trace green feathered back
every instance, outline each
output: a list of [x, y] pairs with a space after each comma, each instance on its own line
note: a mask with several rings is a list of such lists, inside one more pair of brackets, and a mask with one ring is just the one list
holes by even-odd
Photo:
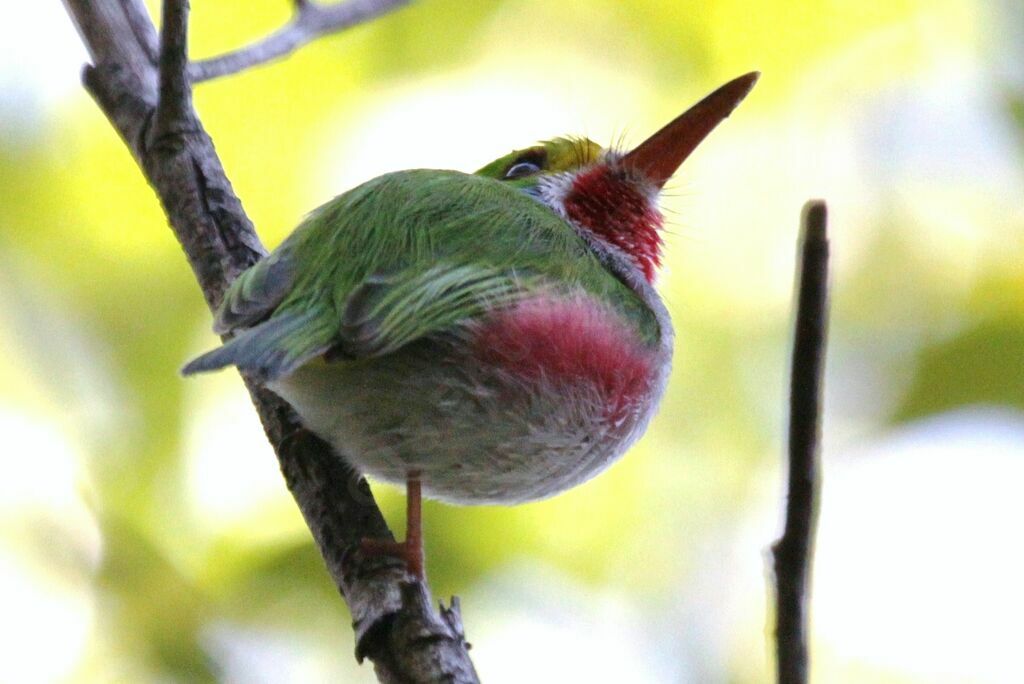
[[659, 324], [631, 289], [606, 270], [573, 229], [550, 209], [514, 185], [491, 178], [441, 170], [409, 170], [383, 175], [335, 198], [312, 213], [271, 255], [242, 274], [231, 286], [216, 316], [215, 331], [239, 333], [222, 347], [197, 358], [183, 369], [186, 374], [233, 365], [267, 379], [274, 379], [329, 351], [332, 358], [364, 358], [388, 354], [423, 336], [451, 332], [491, 310], [540, 292], [569, 293], [584, 290], [617, 310], [635, 325], [642, 339], [655, 344]]

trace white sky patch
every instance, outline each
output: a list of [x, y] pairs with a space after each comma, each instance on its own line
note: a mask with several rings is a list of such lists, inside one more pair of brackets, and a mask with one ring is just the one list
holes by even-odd
[[518, 564], [510, 566], [472, 591], [466, 598], [466, 605], [472, 605], [467, 632], [473, 644], [472, 657], [482, 679], [490, 683], [548, 681], [632, 683], [679, 681], [683, 665], [676, 656], [653, 648], [653, 627], [643, 614], [623, 595], [580, 584], [574, 579], [543, 566]]
[[370, 661], [359, 666], [351, 655], [351, 645], [342, 645], [334, 641], [329, 646], [292, 631], [260, 629], [226, 623], [217, 623], [204, 630], [204, 641], [222, 669], [221, 681], [231, 684], [273, 683], [277, 684], [319, 682], [376, 682]]
[[1019, 526], [1024, 517], [1024, 503], [1019, 490], [1024, 478], [1024, 415], [982, 409], [955, 413], [922, 421], [850, 457], [833, 470], [825, 486], [819, 538], [814, 611], [817, 632], [829, 650], [850, 659], [859, 658], [929, 681], [1024, 682], [1024, 663], [1019, 656], [1020, 619], [1024, 611], [1024, 554]]
[[[54, 425], [0, 405], [0, 430], [5, 444], [4, 475], [0, 480], [0, 643], [4, 644], [0, 667], [0, 682], [46, 682], [62, 680], [71, 674], [85, 654], [92, 632], [95, 605], [90, 582], [90, 572], [100, 562], [101, 540], [97, 524], [81, 499], [82, 477], [79, 454]], [[74, 567], [83, 560], [87, 567]], [[63, 562], [54, 564], [54, 556]]]
[[[1024, 681], [1024, 662], [1019, 657], [1020, 616], [1024, 613], [1024, 549], [1020, 543], [1024, 506], [1019, 484], [1024, 481], [1024, 414], [1003, 409], [977, 408], [937, 416], [897, 430], [879, 440], [839, 455], [826, 453], [812, 602], [813, 655], [817, 681], [856, 681], [857, 672], [885, 673], [908, 683], [976, 682], [980, 684]], [[772, 473], [766, 483], [761, 504], [737, 537], [736, 545], [719, 567], [731, 568], [731, 578], [717, 574], [707, 585], [706, 605], [719, 607], [707, 616], [707, 635], [732, 643], [726, 651], [736, 658], [765, 642], [765, 555], [757, 555], [779, 535], [779, 473]], [[756, 654], [763, 674], [767, 669], [764, 646]]]
[[[87, 54], [68, 14], [60, 2], [46, 1], [21, 2], [0, 25], [0, 113], [0, 122], [13, 120], [20, 126], [29, 126], [36, 122], [40, 113], [55, 106], [71, 95], [81, 90], [80, 79], [81, 68], [88, 60]], [[4, 123], [6, 129], [11, 123]]]
[[186, 399], [190, 420], [186, 428], [185, 444], [187, 487], [191, 508], [200, 520], [199, 528], [213, 535], [232, 529], [234, 536], [268, 540], [296, 531], [304, 532], [287, 490], [275, 456], [267, 441], [255, 411], [235, 372], [189, 377]]

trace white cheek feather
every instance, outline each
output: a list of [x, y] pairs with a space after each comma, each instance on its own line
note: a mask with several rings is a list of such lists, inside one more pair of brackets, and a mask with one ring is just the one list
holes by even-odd
[[543, 176], [538, 183], [538, 196], [540, 200], [562, 218], [571, 224], [576, 225], [569, 217], [565, 209], [565, 201], [573, 186], [576, 176], [580, 172], [565, 172], [557, 174]]

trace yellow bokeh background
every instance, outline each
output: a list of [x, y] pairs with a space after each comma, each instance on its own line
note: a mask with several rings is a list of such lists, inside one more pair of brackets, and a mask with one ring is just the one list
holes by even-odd
[[[834, 274], [824, 430], [825, 481], [813, 611], [813, 659], [816, 682], [1016, 682], [1024, 679], [1013, 636], [1024, 612], [1021, 479], [1024, 458], [1024, 12], [1011, 0], [669, 1], [423, 0], [377, 21], [319, 41], [283, 61], [197, 86], [195, 102], [232, 182], [264, 241], [273, 247], [311, 208], [362, 181], [401, 167], [472, 169], [538, 139], [575, 133], [628, 148], [721, 82], [755, 68], [764, 74], [752, 95], [687, 163], [666, 191], [667, 249], [660, 285], [678, 332], [675, 367], [663, 408], [645, 438], [606, 475], [549, 501], [512, 508], [426, 507], [428, 568], [436, 595], [460, 594], [475, 661], [484, 681], [761, 682], [771, 678], [764, 551], [778, 532], [796, 225], [804, 200], [823, 196], [830, 204]], [[211, 681], [374, 681], [371, 668], [355, 664], [349, 619], [285, 488], [238, 378], [229, 373], [184, 381], [177, 372], [184, 360], [216, 343], [201, 296], [154, 196], [115, 133], [76, 82], [85, 54], [59, 3], [31, 3], [0, 31], [0, 447], [0, 633], [2, 682]], [[199, 59], [248, 43], [288, 20], [286, 0], [193, 1], [192, 52]], [[386, 515], [400, 528], [402, 492], [376, 488]]]

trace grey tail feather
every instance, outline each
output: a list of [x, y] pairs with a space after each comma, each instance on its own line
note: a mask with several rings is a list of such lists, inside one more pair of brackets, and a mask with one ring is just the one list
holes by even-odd
[[285, 252], [276, 252], [262, 260], [241, 276], [229, 289], [215, 319], [213, 328], [215, 333], [222, 334], [241, 328], [250, 327], [268, 318], [285, 298], [292, 286], [292, 268]]
[[314, 357], [324, 353], [329, 349], [333, 340], [333, 331], [323, 324], [317, 325], [324, 318], [313, 311], [280, 315], [242, 332], [222, 346], [192, 360], [182, 368], [181, 373], [186, 376], [219, 369], [233, 365], [263, 381], [274, 380], [291, 372]]

